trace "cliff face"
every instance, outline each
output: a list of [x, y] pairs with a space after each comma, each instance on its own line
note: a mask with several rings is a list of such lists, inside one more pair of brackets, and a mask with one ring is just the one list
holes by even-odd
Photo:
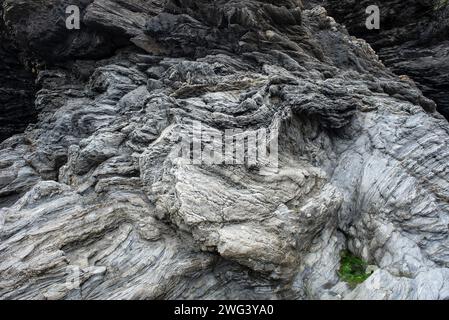
[[[4, 28], [3, 21], [0, 21], [0, 142], [14, 134], [23, 132], [29, 123], [35, 122], [36, 113], [34, 107], [34, 99], [35, 91], [34, 76], [30, 71], [25, 68], [19, 58], [20, 52], [16, 49], [11, 40], [9, 40]], [[3, 16], [2, 2], [0, 2], [0, 16]]]
[[[449, 128], [445, 119], [435, 111], [435, 103], [423, 96], [413, 82], [395, 75], [382, 65], [367, 42], [352, 37], [320, 7], [305, 10], [299, 0], [268, 1], [196, 0], [145, 1], [141, 0], [98, 0], [82, 3], [82, 30], [68, 31], [53, 22], [64, 17], [63, 1], [40, 0], [40, 11], [21, 8], [35, 5], [24, 1], [4, 0], [4, 22], [19, 47], [42, 61], [37, 78], [40, 88], [35, 101], [40, 116], [35, 126], [0, 143], [0, 298], [74, 299], [115, 298], [129, 299], [180, 298], [295, 298], [361, 298], [380, 299], [449, 298], [449, 190]], [[264, 131], [272, 142], [278, 133], [278, 167], [266, 164], [194, 164], [179, 155], [196, 122], [208, 138], [201, 141], [203, 150], [222, 144], [210, 135], [220, 136], [226, 129], [239, 129], [245, 132]], [[379, 268], [362, 284], [354, 289], [339, 279], [340, 252], [347, 249]], [[54, 44], [58, 45], [58, 60], [51, 53]], [[38, 36], [49, 27], [47, 38]], [[25, 30], [23, 20], [33, 28]]]
[[[408, 75], [415, 81], [426, 96], [434, 100], [438, 104], [438, 109], [445, 117], [449, 118], [449, 19], [449, 4], [446, 0], [412, 1], [393, 1], [389, 0], [377, 1], [370, 1], [366, 0], [360, 1], [320, 0], [309, 2], [325, 6], [331, 16], [346, 26], [351, 34], [364, 39], [370, 43], [386, 66], [399, 75]], [[379, 6], [381, 15], [381, 30], [367, 30], [365, 23], [367, 15], [364, 10], [369, 6], [375, 4]]]

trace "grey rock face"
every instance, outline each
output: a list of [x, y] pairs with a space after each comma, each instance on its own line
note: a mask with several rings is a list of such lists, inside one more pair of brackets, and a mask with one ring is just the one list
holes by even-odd
[[[449, 130], [446, 120], [436, 112], [434, 103], [425, 98], [413, 82], [402, 80], [385, 68], [367, 43], [351, 36], [319, 7], [304, 11], [300, 1], [136, 1], [94, 1], [85, 8], [84, 22], [122, 36], [129, 44], [108, 58], [94, 61], [72, 61], [39, 71], [38, 81], [42, 88], [35, 99], [40, 118], [34, 127], [0, 144], [0, 298], [5, 299], [157, 299], [194, 298], [275, 299], [406, 299], [449, 298], [449, 203]], [[279, 134], [279, 166], [275, 168], [258, 165], [192, 164], [179, 156], [180, 143], [196, 120], [201, 122], [203, 132], [218, 133], [226, 129], [261, 130]], [[337, 273], [342, 249], [348, 249], [378, 267], [372, 276], [355, 289], [340, 281]], [[96, 39], [98, 32], [87, 29], [89, 39]], [[16, 20], [6, 20], [14, 31]], [[204, 149], [216, 141], [203, 141]]]
[[[449, 119], [449, 91], [448, 86], [449, 78], [449, 4], [443, 0], [434, 0], [424, 1], [416, 0], [406, 1], [386, 0], [370, 1], [310, 0], [304, 2], [311, 6], [318, 4], [325, 6], [331, 16], [346, 26], [351, 34], [364, 39], [368, 41], [378, 53], [381, 60], [398, 75], [407, 75], [415, 81], [426, 96], [432, 99], [437, 103], [439, 112]], [[365, 23], [367, 16], [364, 9], [373, 4], [379, 5], [381, 13], [381, 30], [367, 30]]]

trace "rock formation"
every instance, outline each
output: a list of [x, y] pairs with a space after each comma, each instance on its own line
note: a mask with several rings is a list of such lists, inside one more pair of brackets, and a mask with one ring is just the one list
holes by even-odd
[[[414, 0], [410, 1], [388, 0], [379, 0], [375, 1], [369, 0], [356, 1], [348, 0], [320, 0], [316, 1], [312, 0], [309, 5], [318, 4], [325, 6], [331, 16], [346, 26], [351, 34], [364, 39], [368, 41], [376, 51], [383, 62], [398, 75], [406, 75], [412, 78], [427, 97], [431, 98], [437, 103], [439, 111], [449, 120], [449, 2], [445, 0], [432, 0], [426, 1]], [[372, 4], [377, 4], [380, 10], [381, 25], [380, 30], [367, 30], [365, 23], [367, 16], [365, 9]]]
[[[449, 126], [432, 101], [425, 97], [413, 81], [395, 75], [379, 61], [374, 51], [365, 41], [352, 37], [320, 5], [306, 10], [300, 0], [167, 0], [114, 0], [70, 1], [81, 8], [81, 30], [64, 30], [66, 1], [50, 0], [31, 1], [3, 0], [4, 24], [18, 47], [38, 64], [36, 105], [39, 115], [36, 124], [0, 143], [0, 299], [188, 299], [192, 298], [227, 299], [449, 299]], [[270, 140], [278, 134], [278, 168], [259, 163], [255, 165], [193, 164], [180, 156], [180, 147], [195, 122], [201, 122], [203, 133], [220, 133], [229, 128], [250, 131], [265, 129]], [[346, 249], [378, 268], [366, 281], [354, 288], [339, 279], [340, 252]], [[202, 140], [202, 149], [210, 148], [217, 140]]]
[[[35, 92], [34, 77], [31, 71], [24, 67], [20, 59], [20, 53], [9, 39], [4, 29], [3, 20], [0, 20], [0, 113], [0, 142], [14, 134], [23, 132], [29, 123], [35, 122], [36, 113], [34, 107], [34, 98]], [[3, 15], [2, 0], [0, 3], [0, 17]]]

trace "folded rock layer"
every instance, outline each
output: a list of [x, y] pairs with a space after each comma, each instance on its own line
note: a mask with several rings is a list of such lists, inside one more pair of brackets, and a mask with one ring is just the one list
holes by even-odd
[[[332, 17], [346, 26], [351, 34], [364, 39], [368, 41], [378, 53], [383, 62], [397, 74], [409, 76], [415, 81], [426, 96], [432, 99], [437, 103], [439, 112], [449, 118], [449, 22], [449, 2], [445, 0], [414, 1], [384, 0], [343, 1], [337, 0], [311, 0], [305, 2], [311, 5], [320, 4], [324, 6]], [[365, 25], [368, 14], [364, 11], [371, 5], [377, 5], [380, 10], [380, 30], [368, 30]]]
[[[51, 22], [63, 19], [65, 1], [43, 0], [39, 10], [27, 15], [22, 6], [33, 6], [28, 1], [4, 0], [4, 22], [22, 50], [43, 61], [36, 77], [40, 88], [35, 101], [39, 116], [37, 123], [22, 134], [14, 135], [0, 145], [0, 299], [284, 299], [404, 299], [449, 298], [449, 182], [449, 130], [446, 120], [435, 111], [435, 103], [425, 97], [413, 82], [395, 75], [385, 68], [367, 42], [354, 38], [319, 6], [306, 10], [300, 1], [173, 0], [167, 1], [113, 0], [78, 1], [82, 12], [81, 30], [73, 32]], [[229, 128], [246, 132], [264, 131], [271, 141], [278, 135], [278, 165], [193, 163], [179, 154], [195, 123], [200, 123], [204, 135], [219, 135]], [[376, 271], [363, 283], [354, 288], [339, 279], [340, 253], [346, 249], [375, 266]], [[201, 140], [203, 150], [213, 147], [217, 139]], [[24, 30], [23, 19], [38, 27]], [[47, 37], [37, 36], [48, 27]], [[49, 51], [59, 52], [56, 60]]]

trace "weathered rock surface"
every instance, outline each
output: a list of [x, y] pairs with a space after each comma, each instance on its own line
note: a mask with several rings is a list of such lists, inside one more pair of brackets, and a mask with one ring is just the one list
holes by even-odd
[[[23, 30], [17, 15], [3, 16], [12, 33], [21, 31], [29, 49], [47, 62], [47, 67], [40, 70], [37, 81], [41, 88], [35, 101], [40, 116], [35, 126], [0, 143], [0, 299], [156, 299], [192, 298], [297, 299], [404, 299], [449, 298], [449, 161], [449, 130], [446, 120], [435, 111], [435, 103], [424, 97], [413, 82], [398, 78], [381, 64], [368, 44], [351, 36], [319, 7], [304, 11], [300, 0], [266, 1], [202, 0], [162, 1], [95, 0], [84, 5], [82, 31], [56, 30], [40, 40], [29, 30]], [[215, 133], [228, 129], [256, 130], [265, 128], [279, 135], [279, 168], [265, 166], [192, 164], [179, 157], [181, 139], [188, 136], [193, 122], [200, 121], [204, 132]], [[379, 268], [369, 279], [354, 289], [340, 281], [337, 273], [342, 249], [348, 249]], [[63, 63], [54, 64], [44, 49], [59, 37], [64, 38]], [[113, 46], [117, 52], [99, 60], [91, 44]], [[48, 22], [51, 8], [29, 17], [36, 26]], [[121, 40], [120, 44], [97, 41], [102, 33]], [[25, 3], [6, 0], [10, 13]], [[90, 54], [87, 61], [75, 53], [81, 48]], [[85, 43], [72, 40], [81, 33]], [[203, 141], [203, 147], [210, 147], [211, 141]]]
[[[11, 40], [9, 40], [4, 27], [3, 20], [0, 20], [0, 142], [14, 134], [23, 132], [29, 123], [35, 122], [36, 114], [34, 107], [35, 90], [34, 77], [31, 71], [27, 70], [20, 61], [19, 52], [14, 46]], [[0, 1], [0, 16], [3, 15], [2, 1]]]
[[[449, 3], [445, 0], [431, 0], [427, 1], [413, 0], [409, 1], [389, 0], [381, 0], [373, 1], [369, 0], [355, 1], [349, 0], [345, 1], [337, 0], [311, 0], [305, 2], [311, 5], [320, 4], [325, 6], [331, 16], [346, 26], [351, 34], [364, 39], [368, 41], [376, 51], [383, 62], [398, 75], [407, 75], [415, 81], [426, 96], [432, 99], [437, 103], [439, 111], [449, 120]], [[379, 5], [381, 21], [380, 30], [368, 30], [364, 24], [368, 15], [364, 12], [367, 7], [374, 4]]]

